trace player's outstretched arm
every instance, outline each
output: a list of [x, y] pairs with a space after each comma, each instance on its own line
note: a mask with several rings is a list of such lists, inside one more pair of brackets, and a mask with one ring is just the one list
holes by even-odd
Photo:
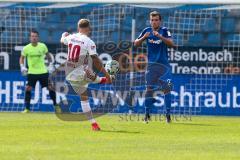
[[67, 37], [70, 35], [68, 32], [64, 32], [64, 34], [63, 32], [60, 40], [60, 43], [67, 45], [68, 43]]
[[98, 71], [103, 73], [107, 79], [107, 83], [112, 83], [112, 81], [111, 77], [108, 72], [107, 72], [103, 66], [102, 62], [101, 61], [98, 57], [97, 55], [91, 55], [92, 59], [93, 59], [93, 63], [96, 68]]

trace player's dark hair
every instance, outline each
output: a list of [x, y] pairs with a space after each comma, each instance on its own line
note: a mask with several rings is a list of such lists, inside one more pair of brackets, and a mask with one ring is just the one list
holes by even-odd
[[85, 28], [90, 27], [90, 21], [87, 19], [80, 19], [78, 22], [78, 28]]
[[152, 11], [150, 14], [150, 17], [160, 16], [159, 17], [160, 22], [162, 18], [160, 13], [156, 11]]
[[38, 35], [39, 37], [39, 32], [36, 30], [34, 29], [30, 31], [30, 36], [32, 32], [33, 33], [34, 33]]

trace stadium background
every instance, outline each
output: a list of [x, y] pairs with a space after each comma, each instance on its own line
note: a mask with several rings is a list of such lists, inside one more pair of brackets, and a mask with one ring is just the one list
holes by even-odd
[[[131, 55], [135, 57], [140, 54], [146, 54], [146, 45], [139, 48], [131, 47], [132, 40], [137, 37], [143, 28], [149, 25], [148, 16], [149, 12], [153, 10], [159, 10], [163, 17], [163, 25], [169, 28], [173, 35], [173, 39], [178, 46], [174, 49], [170, 50], [170, 60], [172, 64], [174, 76], [174, 103], [173, 112], [179, 114], [229, 115], [240, 115], [240, 107], [239, 74], [240, 70], [239, 66], [240, 38], [240, 6], [234, 5], [135, 5], [113, 4], [71, 4], [49, 3], [0, 3], [0, 16], [2, 17], [0, 21], [0, 62], [1, 70], [0, 93], [1, 111], [21, 111], [23, 108], [23, 101], [24, 77], [20, 76], [18, 60], [22, 47], [28, 43], [28, 34], [30, 29], [35, 28], [40, 32], [41, 41], [46, 43], [50, 52], [54, 55], [56, 67], [66, 59], [66, 48], [60, 45], [59, 41], [61, 34], [65, 31], [72, 32], [76, 32], [76, 22], [81, 18], [89, 18], [92, 24], [92, 39], [96, 42], [99, 55], [106, 60], [111, 55]], [[51, 102], [47, 99], [45, 90], [39, 91], [38, 86], [35, 91], [34, 105], [33, 110], [38, 111], [52, 111]], [[118, 106], [114, 112], [128, 113], [130, 109], [128, 105]], [[139, 104], [130, 110], [141, 114], [145, 108]], [[140, 78], [129, 82], [135, 84], [143, 84], [145, 80]], [[164, 109], [163, 104], [159, 103], [155, 112], [162, 113]], [[123, 82], [127, 81], [125, 76], [121, 76], [119, 80]], [[77, 112], [79, 107], [76, 103], [72, 110]], [[124, 90], [129, 84], [117, 86]]]

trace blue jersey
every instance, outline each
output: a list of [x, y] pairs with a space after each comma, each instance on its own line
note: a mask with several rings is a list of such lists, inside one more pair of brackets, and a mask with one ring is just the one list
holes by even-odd
[[[157, 37], [153, 35], [153, 31], [151, 27], [148, 27], [144, 29], [139, 36], [138, 39], [142, 37], [143, 37], [146, 32], [150, 32], [150, 34], [148, 38], [145, 40], [147, 40], [148, 56], [148, 62], [153, 63], [160, 63], [162, 64], [169, 65], [168, 58], [168, 48], [166, 44], [160, 39]], [[171, 38], [171, 34], [166, 27], [160, 27], [158, 31], [158, 33], [162, 35], [162, 36], [167, 38]]]

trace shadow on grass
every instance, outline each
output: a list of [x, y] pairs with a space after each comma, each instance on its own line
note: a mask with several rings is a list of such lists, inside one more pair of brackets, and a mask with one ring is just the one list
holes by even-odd
[[180, 123], [182, 122], [178, 123], [179, 122], [175, 123], [172, 123], [178, 125], [183, 125], [196, 126], [218, 126], [216, 125], [210, 124], [206, 124], [192, 123]]
[[101, 129], [101, 132], [105, 132], [114, 133], [120, 133], [133, 134], [139, 134], [142, 132], [136, 131], [132, 131], [118, 130], [107, 130], [103, 129], [102, 131]]

